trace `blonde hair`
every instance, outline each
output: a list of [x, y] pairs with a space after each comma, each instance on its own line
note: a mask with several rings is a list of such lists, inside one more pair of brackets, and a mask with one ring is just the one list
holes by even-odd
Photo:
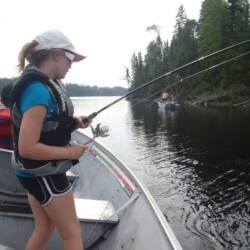
[[25, 44], [24, 45], [19, 53], [18, 58], [18, 63], [17, 68], [18, 72], [22, 72], [24, 70], [25, 66], [25, 60], [29, 61], [28, 62], [28, 63], [33, 64], [38, 67], [40, 66], [41, 62], [45, 61], [49, 56], [51, 52], [51, 50], [46, 50], [34, 51], [33, 48], [38, 44], [36, 41], [32, 41]]

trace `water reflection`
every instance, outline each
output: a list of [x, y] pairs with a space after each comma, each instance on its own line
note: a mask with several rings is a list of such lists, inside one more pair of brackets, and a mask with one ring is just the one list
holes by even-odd
[[[147, 146], [151, 152], [151, 164], [147, 174], [157, 177], [146, 184], [157, 194], [158, 202], [166, 209], [165, 213], [172, 226], [178, 224], [184, 226], [192, 233], [192, 237], [181, 229], [183, 234], [180, 240], [184, 245], [186, 249], [202, 248], [209, 249], [246, 249], [250, 247], [249, 241], [250, 233], [249, 229], [250, 221], [249, 215], [250, 207], [249, 197], [250, 191], [249, 182], [250, 178], [249, 139], [249, 112], [245, 110], [239, 110], [211, 108], [183, 108], [177, 112], [166, 112], [149, 110], [144, 107], [133, 108], [134, 119], [140, 117], [143, 121], [144, 133], [150, 136], [154, 136], [153, 140], [145, 136]], [[187, 242], [185, 238], [191, 238], [192, 242]], [[205, 243], [197, 239], [206, 239]], [[168, 204], [171, 204], [170, 210]]]
[[[126, 101], [122, 101], [96, 118], [96, 122], [103, 121], [111, 123], [111, 135], [101, 142], [115, 153], [121, 160], [125, 162], [150, 190], [161, 208], [184, 249], [250, 249], [250, 201], [249, 197], [250, 191], [250, 132], [249, 128], [250, 120], [250, 111], [245, 109], [207, 108], [189, 108], [182, 107], [176, 112], [161, 112], [150, 104], [143, 104], [135, 105]], [[89, 114], [110, 103], [112, 99], [99, 98], [90, 100], [86, 99], [75, 101], [76, 111], [81, 114]]]

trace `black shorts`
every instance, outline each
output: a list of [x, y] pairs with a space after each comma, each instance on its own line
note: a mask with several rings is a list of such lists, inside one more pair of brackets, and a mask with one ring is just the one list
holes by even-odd
[[40, 177], [26, 177], [17, 175], [18, 178], [21, 184], [27, 191], [29, 193], [33, 195], [41, 205], [45, 206], [46, 205], [51, 201], [53, 197], [62, 195], [68, 192], [72, 189], [71, 184], [68, 179], [66, 175], [66, 173], [62, 174], [48, 176]]

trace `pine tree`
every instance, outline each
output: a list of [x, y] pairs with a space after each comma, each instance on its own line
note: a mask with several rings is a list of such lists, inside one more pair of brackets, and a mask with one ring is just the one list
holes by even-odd
[[[227, 46], [227, 26], [228, 20], [227, 3], [222, 0], [206, 0], [202, 3], [202, 7], [200, 12], [200, 16], [198, 24], [198, 49], [199, 57], [207, 55]], [[224, 74], [223, 70], [217, 68], [212, 71], [207, 72], [198, 77], [199, 84], [198, 88], [201, 92], [196, 94], [202, 94], [202, 92], [208, 95], [213, 91], [216, 86], [218, 87], [222, 78]], [[224, 55], [220, 55], [216, 57], [208, 60], [204, 62], [200, 65], [200, 70], [206, 68], [224, 60]]]
[[[142, 57], [141, 52], [138, 52], [137, 56], [135, 53], [134, 53], [131, 60], [131, 69], [132, 73], [131, 78], [131, 83], [130, 90], [136, 89], [137, 88], [142, 85], [145, 79], [144, 74], [145, 76], [145, 71]], [[144, 93], [144, 90], [141, 90], [131, 96], [130, 99], [132, 99], [136, 98]]]
[[[228, 0], [228, 11], [229, 15], [228, 26], [228, 40], [229, 44], [234, 44], [249, 39], [250, 35], [250, 20], [249, 7], [250, 5], [248, 0]], [[226, 75], [223, 80], [223, 84], [227, 86], [232, 84], [236, 85], [240, 88], [242, 86], [250, 86], [249, 80], [250, 76], [250, 66], [249, 61], [250, 57], [248, 55], [237, 60], [237, 63], [231, 64], [225, 69]], [[230, 57], [236, 56], [240, 54], [250, 50], [250, 45], [242, 47], [238, 50], [234, 50], [229, 53]]]
[[198, 32], [199, 54], [201, 56], [211, 53], [226, 46], [225, 41], [227, 27], [228, 15], [226, 3], [222, 0], [205, 0], [202, 4], [199, 21]]
[[[182, 66], [196, 59], [197, 57], [197, 21], [188, 19], [183, 5], [181, 5], [178, 10], [176, 17], [176, 21], [174, 33], [171, 43], [170, 49], [169, 60], [169, 64], [172, 69]], [[178, 95], [182, 94], [195, 83], [195, 79], [191, 79], [188, 85], [177, 86], [174, 91]], [[180, 71], [181, 79], [185, 77], [194, 73], [195, 71], [195, 67]], [[179, 76], [175, 76], [171, 81], [176, 81]]]

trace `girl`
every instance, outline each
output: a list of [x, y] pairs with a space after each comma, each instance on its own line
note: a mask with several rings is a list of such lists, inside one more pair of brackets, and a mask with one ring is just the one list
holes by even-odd
[[[22, 73], [15, 84], [11, 94], [12, 128], [13, 126], [14, 152], [12, 162], [16, 174], [20, 182], [28, 193], [28, 198], [35, 220], [35, 228], [26, 246], [26, 250], [41, 250], [46, 248], [46, 245], [55, 227], [56, 227], [63, 240], [64, 249], [77, 250], [83, 250], [83, 245], [79, 222], [76, 214], [72, 190], [66, 175], [66, 171], [73, 165], [77, 163], [77, 159], [82, 156], [87, 147], [84, 145], [69, 145], [72, 130], [79, 128], [86, 128], [89, 124], [83, 124], [83, 117], [73, 117], [73, 105], [60, 80], [64, 78], [73, 63], [83, 60], [85, 57], [76, 51], [74, 46], [67, 37], [57, 30], [49, 30], [40, 34], [32, 41], [24, 45], [19, 54], [18, 63], [18, 69]], [[25, 68], [25, 59], [29, 63]]]

